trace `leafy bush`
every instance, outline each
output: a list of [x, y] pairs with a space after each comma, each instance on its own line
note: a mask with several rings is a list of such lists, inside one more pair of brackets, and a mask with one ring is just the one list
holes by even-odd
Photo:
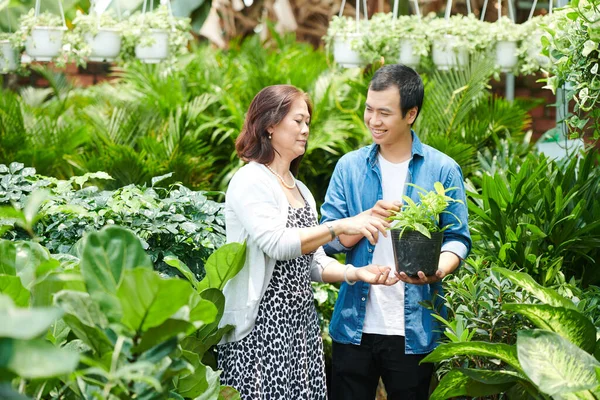
[[[107, 225], [117, 225], [129, 228], [139, 236], [156, 269], [164, 274], [172, 276], [177, 273], [164, 260], [175, 257], [188, 265], [198, 280], [204, 276], [204, 262], [214, 250], [224, 244], [224, 218], [222, 214], [222, 205], [206, 198], [209, 193], [192, 191], [178, 184], [165, 188], [156, 186], [164, 177], [153, 178], [151, 187], [130, 185], [113, 191], [102, 191], [94, 186], [87, 185], [90, 181], [113, 179], [105, 173], [91, 173], [64, 181], [35, 175], [34, 168], [24, 168], [22, 164], [14, 163], [7, 167], [0, 164], [0, 205], [11, 202], [21, 209], [25, 209], [27, 196], [37, 189], [48, 189], [50, 194], [42, 209], [39, 221], [32, 228], [40, 243], [54, 253], [76, 253], [76, 246], [86, 232], [98, 230]], [[4, 235], [14, 240], [29, 237], [23, 230], [13, 229]], [[3, 225], [0, 212], [0, 226]]]

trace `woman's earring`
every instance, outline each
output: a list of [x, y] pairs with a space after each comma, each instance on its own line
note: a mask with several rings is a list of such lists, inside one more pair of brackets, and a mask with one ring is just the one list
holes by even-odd
[[270, 132], [268, 137], [270, 141], [272, 139], [272, 135]]

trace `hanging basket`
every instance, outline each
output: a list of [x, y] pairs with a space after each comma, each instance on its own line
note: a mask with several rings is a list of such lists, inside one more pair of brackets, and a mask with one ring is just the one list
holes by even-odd
[[421, 56], [415, 53], [413, 43], [409, 40], [402, 40], [400, 44], [400, 52], [398, 62], [407, 66], [414, 68], [419, 65]]
[[439, 40], [434, 42], [432, 47], [432, 58], [434, 63], [439, 70], [448, 70], [454, 68], [458, 68], [466, 66], [468, 62], [468, 52], [464, 49], [459, 48], [453, 44], [459, 39], [453, 35], [445, 35]]
[[33, 28], [29, 37], [26, 39], [25, 50], [28, 56], [33, 60], [46, 62], [50, 61], [60, 53], [62, 46], [64, 32], [68, 29], [64, 27], [47, 27], [39, 26]]
[[4, 73], [8, 72], [13, 71], [17, 68], [16, 56], [16, 52], [8, 40], [0, 41], [0, 73]]
[[119, 55], [121, 47], [121, 41], [122, 39], [118, 29], [114, 28], [100, 28], [95, 36], [87, 33], [84, 38], [92, 50], [88, 60], [96, 62], [113, 61]]
[[167, 58], [169, 54], [169, 32], [165, 30], [151, 29], [149, 34], [152, 38], [152, 44], [147, 45], [137, 44], [135, 48], [135, 54], [138, 59], [145, 63], [158, 63]]
[[517, 43], [514, 41], [499, 41], [496, 45], [496, 64], [500, 67], [503, 72], [507, 72], [511, 70], [516, 66], [518, 61], [517, 52]]
[[365, 64], [358, 52], [352, 49], [350, 43], [353, 40], [362, 40], [363, 35], [360, 33], [355, 33], [351, 34], [347, 34], [344, 38], [335, 36], [333, 48], [334, 59], [336, 63], [345, 68], [350, 68], [361, 67]]

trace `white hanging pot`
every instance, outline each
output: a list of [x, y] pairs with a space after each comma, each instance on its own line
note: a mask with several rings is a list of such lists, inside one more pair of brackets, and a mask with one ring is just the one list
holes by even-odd
[[8, 72], [15, 70], [17, 66], [16, 57], [16, 52], [13, 48], [11, 44], [8, 40], [0, 41], [0, 73]]
[[400, 47], [400, 52], [398, 62], [400, 63], [414, 68], [419, 65], [420, 61], [420, 55], [415, 53], [413, 43], [409, 40], [401, 40]]
[[121, 36], [118, 30], [114, 28], [99, 28], [98, 33], [94, 36], [89, 33], [85, 35], [85, 39], [91, 49], [91, 53], [89, 57], [90, 61], [98, 62], [107, 61], [112, 61], [119, 55], [121, 47]]
[[145, 63], [158, 63], [168, 57], [169, 49], [169, 45], [168, 41], [169, 37], [169, 32], [165, 30], [151, 29], [151, 35], [153, 39], [153, 44], [146, 46], [139, 44], [135, 46], [135, 54], [138, 59]]
[[496, 45], [496, 63], [504, 73], [511, 70], [516, 66], [518, 61], [517, 52], [517, 43], [514, 41], [499, 41]]
[[358, 52], [352, 49], [349, 43], [353, 40], [362, 39], [362, 34], [358, 33], [354, 33], [352, 34], [348, 34], [345, 38], [339, 37], [335, 37], [334, 40], [333, 49], [334, 59], [336, 63], [345, 68], [352, 68], [364, 66], [364, 62]]
[[466, 66], [468, 62], [468, 54], [466, 49], [460, 49], [453, 45], [458, 39], [455, 35], [444, 35], [443, 38], [433, 43], [432, 54], [433, 61], [439, 70], [447, 70], [458, 67]]
[[58, 55], [62, 47], [63, 35], [66, 30], [66, 27], [47, 27], [37, 26], [32, 29], [31, 34], [26, 41], [25, 47], [27, 55], [33, 60], [46, 62], [51, 60]]

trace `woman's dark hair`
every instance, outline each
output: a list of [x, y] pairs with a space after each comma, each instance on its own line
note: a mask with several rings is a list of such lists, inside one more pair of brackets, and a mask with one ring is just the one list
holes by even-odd
[[421, 78], [417, 72], [410, 67], [400, 64], [392, 64], [390, 65], [385, 65], [376, 71], [370, 83], [369, 89], [375, 91], [384, 91], [391, 87], [395, 87], [399, 90], [400, 98], [400, 108], [403, 119], [411, 108], [417, 107], [417, 112], [415, 121], [421, 110], [424, 97], [424, 86]]
[[[267, 165], [273, 161], [276, 151], [273, 147], [269, 138], [268, 128], [279, 124], [289, 112], [294, 101], [301, 97], [307, 103], [309, 114], [312, 115], [312, 106], [306, 94], [299, 89], [291, 85], [274, 85], [263, 88], [253, 99], [248, 110], [242, 130], [235, 143], [236, 150], [239, 157], [246, 162], [253, 161]], [[296, 176], [303, 156], [299, 156], [291, 162], [290, 171]]]

